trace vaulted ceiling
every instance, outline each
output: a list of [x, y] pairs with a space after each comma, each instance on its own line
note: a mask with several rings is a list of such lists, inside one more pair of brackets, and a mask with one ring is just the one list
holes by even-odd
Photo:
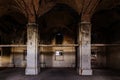
[[[49, 39], [48, 35], [49, 36], [51, 36], [51, 39], [53, 37], [59, 32], [68, 36], [75, 37], [76, 33], [75, 34], [77, 27], [77, 25], [79, 21], [80, 17], [78, 13], [73, 9], [67, 5], [63, 4], [58, 4], [55, 6], [49, 11], [40, 17], [39, 16], [38, 21], [39, 27], [41, 34], [45, 34], [43, 36], [45, 39]], [[42, 37], [42, 35], [40, 36]]]
[[[102, 7], [98, 7], [96, 11], [92, 16], [91, 18], [92, 28], [92, 41], [96, 43], [109, 43], [109, 41], [108, 37], [111, 37], [112, 40], [113, 36], [117, 36], [112, 33], [117, 32], [114, 30], [120, 30], [120, 26], [119, 28], [118, 25], [120, 22], [120, 6], [119, 2], [116, 2], [120, 0], [117, 0], [112, 1], [112, 0], [111, 1], [111, 2], [106, 0], [106, 1], [103, 2], [99, 5]], [[109, 3], [109, 5], [104, 3], [104, 2]], [[103, 8], [102, 4], [105, 4]]]
[[83, 17], [84, 20], [84, 13], [86, 15], [90, 15], [92, 24], [92, 28], [94, 31], [98, 30], [102, 30], [105, 28], [107, 28], [114, 24], [114, 23], [119, 22], [120, 17], [119, 12], [120, 14], [120, 0], [0, 0], [0, 32], [1, 32], [9, 34], [13, 34], [18, 32], [19, 35], [20, 33], [20, 32], [25, 30], [26, 29], [26, 25], [29, 21], [29, 18], [32, 18], [28, 15], [33, 15], [38, 18], [36, 19], [42, 34], [51, 34], [51, 35], [57, 32], [61, 31], [65, 34], [72, 35], [74, 36], [75, 34], [74, 33], [76, 29], [76, 27], [79, 21], [81, 21], [81, 17]]

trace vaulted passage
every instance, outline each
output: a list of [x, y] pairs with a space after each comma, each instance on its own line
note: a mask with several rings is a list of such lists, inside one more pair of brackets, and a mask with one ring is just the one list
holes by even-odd
[[[111, 2], [108, 0], [72, 0], [74, 1], [68, 0], [13, 0], [5, 0], [0, 2], [0, 65], [1, 71], [0, 69], [0, 74], [4, 73], [8, 70], [18, 70], [16, 71], [23, 70], [20, 72], [23, 76], [23, 72], [27, 75], [37, 75], [42, 77], [42, 74], [48, 74], [55, 75], [54, 73], [52, 74], [51, 71], [61, 75], [62, 73], [66, 75], [68, 80], [70, 75], [77, 77], [79, 76], [76, 74], [83, 75], [92, 75], [91, 79], [97, 79], [93, 77], [97, 76], [97, 72], [100, 77], [106, 78], [100, 74], [106, 72], [108, 75], [118, 75], [115, 70], [120, 70], [120, 66], [119, 62], [120, 58], [119, 50], [120, 46], [120, 39], [119, 37], [120, 33], [119, 29], [120, 29], [120, 0], [111, 0]], [[108, 74], [112, 69], [115, 74]], [[111, 76], [108, 76], [112, 79], [115, 79]], [[120, 77], [116, 76], [119, 80]], [[65, 69], [69, 67], [71, 69]], [[49, 74], [49, 69], [51, 70]], [[48, 71], [46, 73], [43, 71]], [[107, 76], [106, 80], [109, 78]], [[71, 72], [69, 73], [66, 72]], [[59, 72], [60, 69], [60, 73]]]

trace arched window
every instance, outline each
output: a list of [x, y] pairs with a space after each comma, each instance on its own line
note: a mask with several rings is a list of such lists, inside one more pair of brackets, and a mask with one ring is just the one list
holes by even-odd
[[63, 34], [59, 32], [59, 33], [56, 34], [55, 37], [56, 44], [62, 44], [63, 42], [63, 38], [64, 38]]

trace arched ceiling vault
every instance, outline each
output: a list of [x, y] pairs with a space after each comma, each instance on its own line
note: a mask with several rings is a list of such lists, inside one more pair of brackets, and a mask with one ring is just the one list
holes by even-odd
[[41, 33], [41, 38], [45, 38], [45, 39], [49, 37], [47, 36], [51, 36], [51, 38], [53, 38], [55, 34], [56, 35], [57, 33], [61, 33], [70, 37], [75, 37], [77, 30], [76, 32], [77, 24], [79, 21], [80, 17], [78, 13], [72, 8], [68, 5], [61, 3], [58, 4], [58, 2], [52, 9], [43, 15], [38, 18], [38, 23], [40, 27], [39, 26], [40, 33], [41, 31], [40, 35]]
[[[27, 17], [30, 17], [35, 15], [40, 16], [48, 11], [58, 3], [66, 4], [73, 8], [77, 13], [78, 11], [78, 14], [82, 13], [83, 14], [88, 14], [86, 15], [92, 14], [96, 11], [102, 10], [104, 9], [111, 8], [115, 6], [120, 4], [120, 0], [1, 0], [0, 3], [0, 8], [1, 8], [0, 12], [0, 16], [4, 15], [2, 14], [7, 14], [8, 12], [8, 15], [10, 11], [14, 11], [22, 13]], [[30, 15], [32, 16], [29, 16]]]
[[101, 29], [99, 28], [103, 29], [101, 28], [106, 28], [106, 29], [110, 27], [111, 25], [112, 24], [118, 22], [120, 19], [120, 0], [110, 0], [112, 1], [107, 0], [103, 0], [96, 9], [96, 10], [92, 16], [91, 19], [93, 26], [94, 27], [97, 29]]
[[118, 25], [120, 21], [120, 0], [103, 0], [96, 9], [96, 10], [92, 16], [91, 18], [92, 28], [92, 43], [96, 43], [94, 42], [101, 43], [109, 43], [109, 39], [108, 38], [112, 36], [114, 32], [117, 32], [114, 30], [119, 30], [120, 28], [117, 26], [115, 25]]
[[[39, 20], [36, 18], [40, 18], [41, 17], [53, 9], [56, 5], [57, 4], [65, 4], [67, 5], [76, 12], [77, 12], [78, 15], [81, 15], [80, 20], [81, 21], [90, 21], [90, 17], [91, 19], [92, 15], [95, 15], [95, 13], [99, 13], [100, 11], [105, 10], [111, 9], [118, 5], [120, 5], [120, 0], [0, 0], [0, 28], [2, 31], [3, 27], [1, 26], [5, 26], [5, 24], [8, 24], [9, 23], [9, 28], [13, 29], [14, 32], [15, 29], [19, 29], [22, 25], [23, 28], [23, 25], [27, 24], [29, 22], [38, 22], [35, 20]], [[6, 23], [6, 17], [9, 18], [10, 16], [12, 20], [13, 18], [13, 24], [9, 19]], [[67, 25], [67, 21], [66, 19], [65, 23], [62, 24], [62, 26], [66, 26]], [[68, 17], [68, 19], [70, 18], [72, 22], [75, 19], [71, 19], [76, 17], [70, 17]], [[19, 26], [20, 27], [16, 27], [15, 23], [16, 21]], [[64, 28], [70, 31], [72, 30], [67, 28], [69, 27], [66, 27]], [[8, 29], [8, 25], [6, 27], [6, 29]], [[54, 25], [49, 29], [52, 29]], [[61, 16], [62, 12], [61, 13], [59, 16]], [[59, 21], [60, 19], [57, 21], [60, 22], [62, 21]], [[68, 10], [69, 16], [70, 14]], [[68, 23], [72, 23], [70, 22], [68, 21]], [[55, 15], [58, 13], [56, 12], [57, 13], [53, 15]], [[2, 23], [4, 22], [4, 24]], [[61, 26], [60, 24], [59, 26]], [[67, 15], [67, 12], [66, 13]], [[10, 27], [11, 26], [13, 27]], [[59, 30], [59, 27], [58, 28]], [[46, 30], [47, 32], [47, 29]]]
[[[100, 0], [5, 0], [3, 1], [4, 0], [0, 1], [0, 8], [4, 8], [2, 12], [1, 10], [1, 13], [3, 12], [3, 15], [5, 13], [9, 13], [6, 11], [16, 10], [14, 11], [19, 11], [20, 13], [22, 12], [27, 18], [28, 16], [28, 18], [33, 16], [33, 17], [37, 15], [38, 16], [40, 16], [48, 11], [58, 3], [66, 4], [73, 8], [77, 13], [78, 11], [78, 14], [83, 13], [88, 13], [87, 11], [95, 10], [93, 9], [96, 7]], [[0, 14], [1, 16], [2, 14]]]
[[[35, 10], [38, 15], [42, 15], [43, 14], [49, 10], [57, 3], [62, 3], [66, 4], [70, 6], [74, 9], [80, 14], [81, 12], [89, 14], [87, 13], [89, 13], [93, 11], [97, 6], [98, 11], [99, 10], [106, 8], [109, 8], [119, 4], [120, 2], [119, 0], [1, 0], [0, 3], [1, 12], [0, 15], [7, 13], [8, 13], [9, 8], [10, 9], [18, 11], [23, 13], [27, 16], [30, 12], [30, 14], [35, 14], [33, 13], [34, 11]], [[34, 9], [33, 8], [34, 6]]]

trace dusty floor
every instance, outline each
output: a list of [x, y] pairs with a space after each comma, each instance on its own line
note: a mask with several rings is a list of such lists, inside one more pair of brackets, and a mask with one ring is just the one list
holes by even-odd
[[89, 76], [79, 76], [76, 71], [77, 70], [71, 69], [68, 68], [68, 69], [63, 68], [65, 69], [42, 69], [41, 73], [38, 74], [40, 75], [32, 76], [26, 76], [24, 72], [24, 69], [18, 68], [13, 68], [11, 69], [3, 69], [5, 70], [0, 69], [0, 80], [120, 80], [120, 72], [118, 71], [102, 70], [97, 69], [93, 70], [93, 74], [95, 75]]

